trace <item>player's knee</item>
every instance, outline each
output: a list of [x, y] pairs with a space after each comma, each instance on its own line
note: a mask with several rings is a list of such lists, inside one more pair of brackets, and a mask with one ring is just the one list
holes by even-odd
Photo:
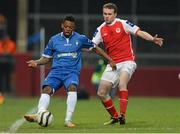
[[77, 86], [73, 84], [69, 86], [68, 91], [77, 91]]
[[98, 92], [97, 91], [97, 96], [101, 98], [103, 95], [102, 93]]
[[119, 90], [123, 90], [127, 89], [127, 84], [123, 84], [123, 82], [121, 85], [121, 82], [118, 86], [119, 88]]
[[104, 92], [98, 91], [97, 93], [98, 97], [103, 98], [101, 99], [105, 98], [106, 94]]
[[53, 90], [50, 86], [46, 86], [42, 89], [42, 93], [45, 93], [51, 95], [53, 94]]

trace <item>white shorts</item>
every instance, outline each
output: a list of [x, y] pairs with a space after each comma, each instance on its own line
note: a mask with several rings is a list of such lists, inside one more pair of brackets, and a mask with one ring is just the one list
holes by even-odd
[[129, 76], [131, 77], [135, 70], [136, 70], [137, 66], [135, 62], [133, 61], [127, 61], [119, 63], [116, 64], [117, 70], [112, 71], [112, 69], [109, 64], [107, 65], [105, 70], [102, 75], [101, 80], [103, 80], [111, 82], [113, 85], [112, 89], [113, 88], [114, 88], [118, 85], [119, 81], [119, 78], [122, 71], [124, 71], [128, 72]]

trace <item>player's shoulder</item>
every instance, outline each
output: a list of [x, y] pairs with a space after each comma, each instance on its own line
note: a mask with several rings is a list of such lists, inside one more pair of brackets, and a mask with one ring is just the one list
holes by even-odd
[[83, 34], [77, 33], [79, 32], [74, 32], [73, 34], [76, 39], [83, 41], [85, 39], [87, 39], [87, 36]]
[[118, 21], [122, 22], [124, 24], [131, 25], [129, 26], [134, 26], [134, 23], [127, 19], [118, 19]]
[[73, 36], [78, 37], [82, 36], [81, 35], [81, 34], [77, 32], [73, 32]]
[[97, 29], [98, 30], [99, 30], [105, 26], [107, 24], [104, 22], [98, 26]]
[[123, 19], [117, 18], [117, 21], [121, 22], [124, 26], [129, 26], [134, 27], [136, 25], [134, 23], [127, 19]]
[[125, 23], [126, 23], [127, 20], [119, 18], [116, 18], [116, 22]]
[[51, 40], [55, 40], [60, 37], [61, 37], [61, 33], [59, 33], [52, 35], [50, 38]]
[[79, 38], [83, 38], [87, 36], [86, 35], [78, 33], [79, 32], [75, 32], [73, 33], [74, 35], [75, 36]]

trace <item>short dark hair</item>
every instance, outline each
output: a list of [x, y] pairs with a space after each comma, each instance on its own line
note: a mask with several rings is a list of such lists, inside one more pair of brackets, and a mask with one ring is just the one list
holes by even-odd
[[68, 21], [70, 21], [75, 23], [75, 19], [72, 15], [68, 15], [64, 17], [63, 22]]
[[118, 12], [118, 8], [117, 8], [116, 4], [112, 3], [107, 3], [103, 5], [103, 8], [114, 9], [114, 13], [117, 13]]

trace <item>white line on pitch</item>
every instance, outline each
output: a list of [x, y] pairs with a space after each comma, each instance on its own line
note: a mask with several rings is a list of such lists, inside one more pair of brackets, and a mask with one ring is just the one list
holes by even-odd
[[[21, 125], [22, 126], [25, 121], [25, 119], [23, 118], [20, 119], [14, 122], [11, 126], [7, 131], [7, 133], [15, 133], [18, 129]], [[31, 114], [35, 112], [36, 112], [36, 108], [33, 108], [28, 112], [25, 114]]]

